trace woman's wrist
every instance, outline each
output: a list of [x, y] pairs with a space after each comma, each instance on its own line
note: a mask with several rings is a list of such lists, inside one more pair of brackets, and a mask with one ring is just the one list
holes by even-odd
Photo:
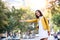
[[48, 35], [50, 35], [50, 31], [48, 31]]

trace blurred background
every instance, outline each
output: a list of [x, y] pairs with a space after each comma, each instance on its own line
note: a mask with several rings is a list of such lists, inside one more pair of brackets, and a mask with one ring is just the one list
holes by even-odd
[[60, 40], [60, 0], [0, 0], [0, 38], [1, 40], [12, 39], [20, 39], [25, 40], [26, 38], [26, 40], [30, 39], [33, 40], [33, 39], [37, 40], [37, 37], [39, 40], [38, 35], [39, 35], [38, 32], [39, 28], [37, 24], [38, 23], [32, 23], [22, 22], [24, 23], [18, 21], [21, 20], [26, 20], [31, 19], [35, 19], [35, 11], [39, 9], [40, 11], [41, 9], [41, 11], [46, 18], [48, 19], [50, 28], [51, 30], [51, 34], [49, 38], [49, 40]]

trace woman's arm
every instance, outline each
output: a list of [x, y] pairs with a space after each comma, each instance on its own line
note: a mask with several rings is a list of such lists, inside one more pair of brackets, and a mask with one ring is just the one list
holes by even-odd
[[45, 17], [46, 20], [48, 31], [50, 31], [50, 27], [48, 21], [47, 17], [46, 19]]
[[37, 22], [37, 19], [33, 19], [31, 20], [19, 20], [19, 22]]
[[45, 18], [46, 20], [48, 31], [48, 35], [50, 35], [50, 28], [49, 23], [47, 18]]

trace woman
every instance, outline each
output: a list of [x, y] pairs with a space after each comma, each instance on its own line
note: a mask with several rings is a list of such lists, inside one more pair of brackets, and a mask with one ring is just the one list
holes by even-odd
[[50, 28], [48, 24], [48, 20], [44, 17], [40, 10], [36, 10], [35, 13], [36, 19], [28, 20], [20, 20], [20, 22], [37, 22], [39, 26], [39, 36], [40, 40], [48, 40], [48, 35], [50, 35]]

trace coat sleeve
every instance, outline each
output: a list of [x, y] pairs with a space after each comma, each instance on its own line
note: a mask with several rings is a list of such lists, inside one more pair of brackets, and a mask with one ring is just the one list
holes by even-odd
[[26, 20], [26, 22], [37, 22], [37, 19], [33, 19], [31, 20]]

